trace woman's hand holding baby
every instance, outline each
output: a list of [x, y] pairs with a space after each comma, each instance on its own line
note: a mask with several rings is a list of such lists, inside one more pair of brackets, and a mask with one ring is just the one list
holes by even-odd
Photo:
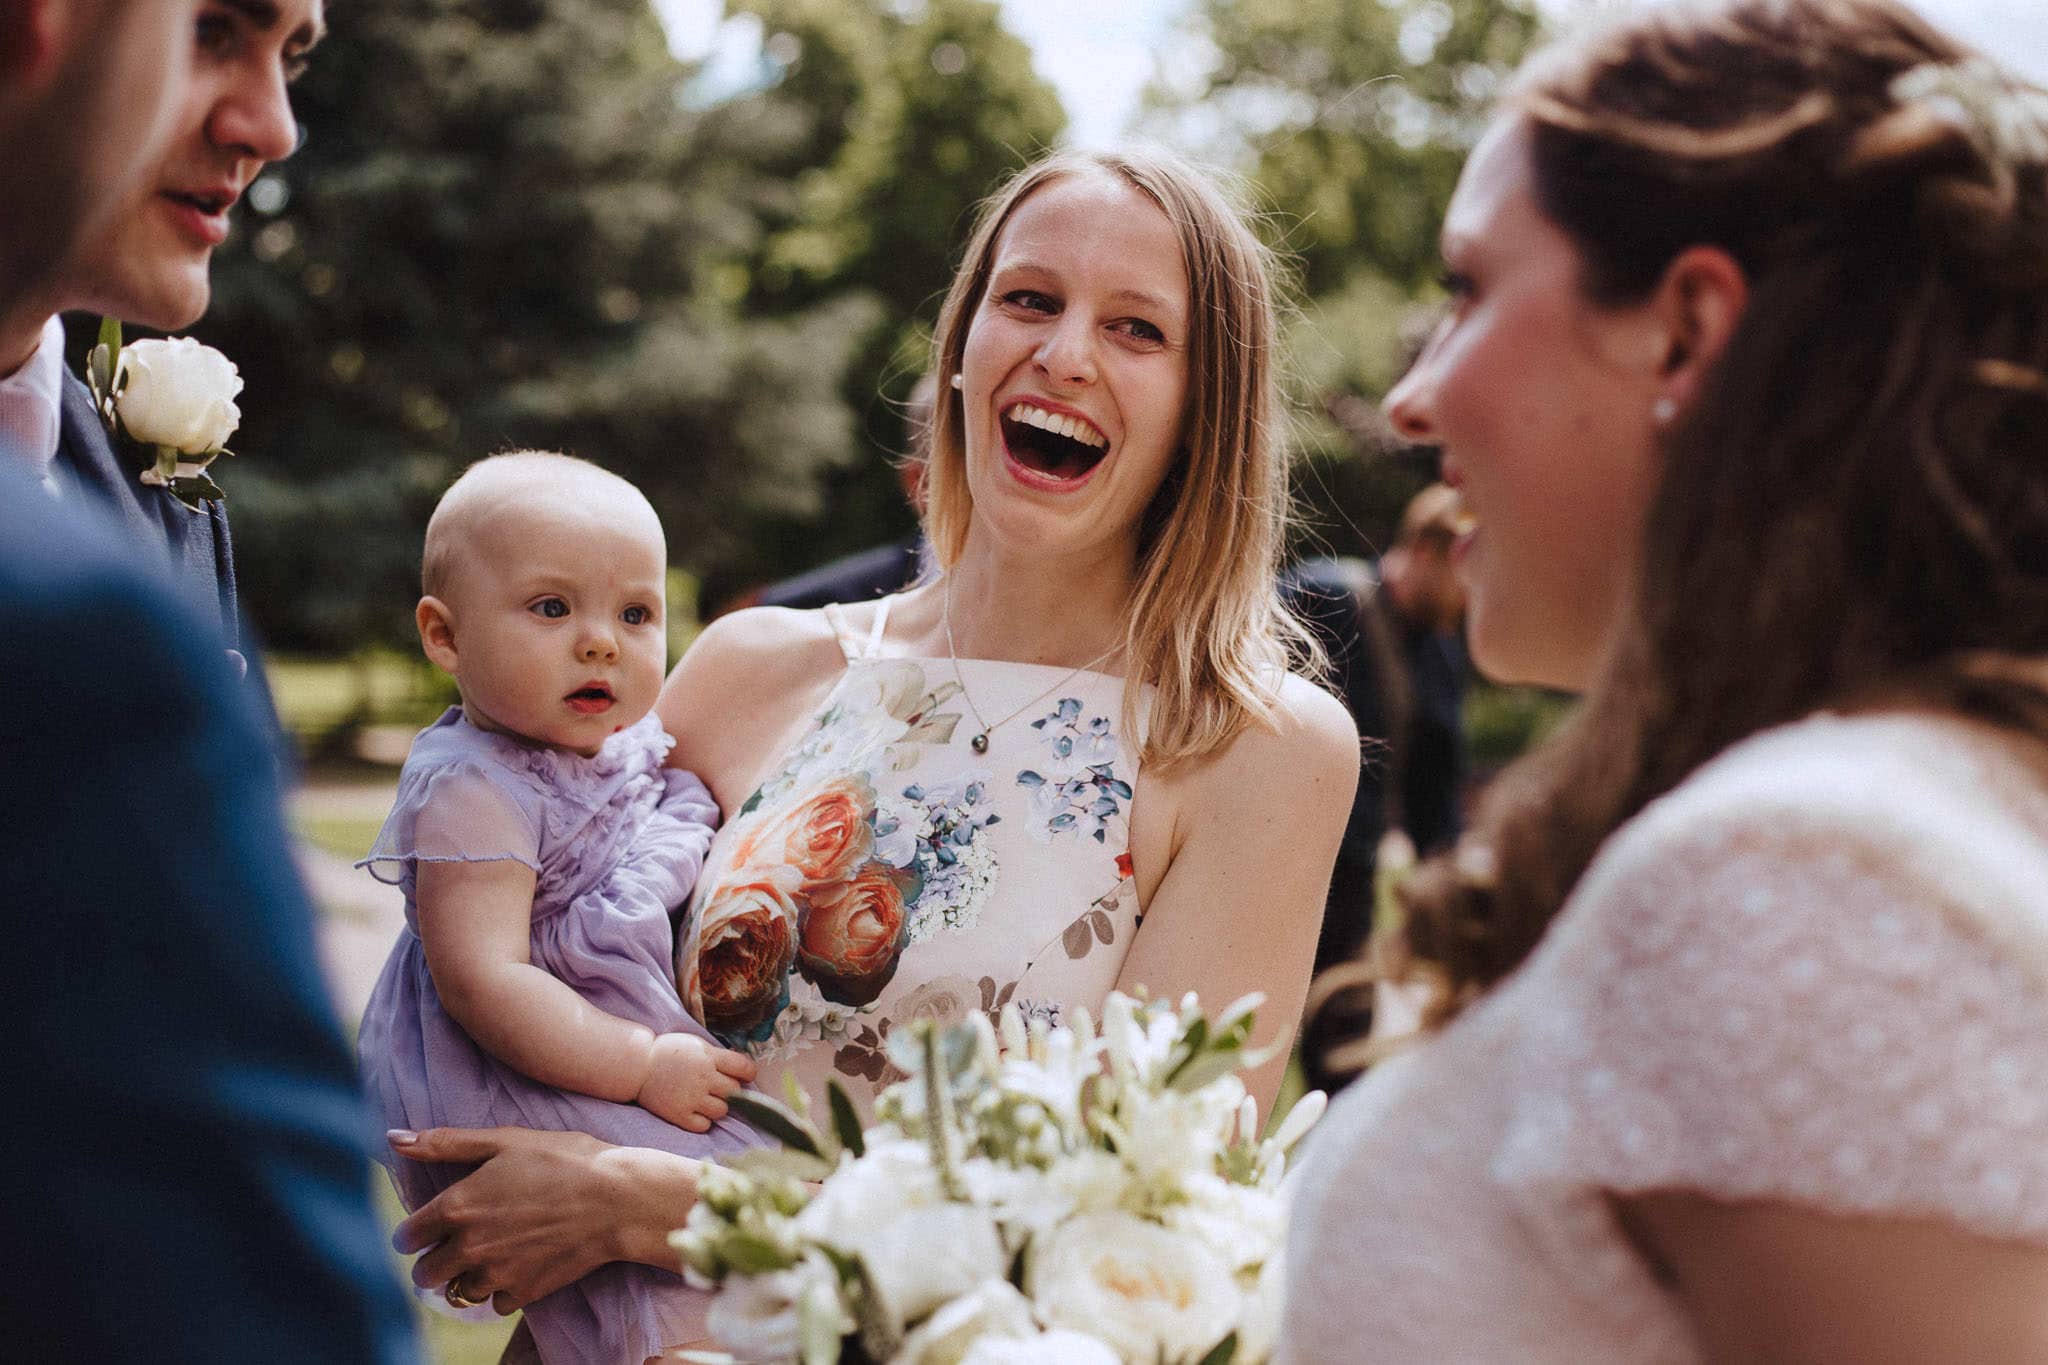
[[690, 1033], [669, 1033], [655, 1037], [649, 1051], [648, 1071], [635, 1099], [638, 1104], [672, 1124], [692, 1132], [705, 1132], [729, 1111], [725, 1099], [756, 1078], [757, 1066], [746, 1054], [721, 1048]]

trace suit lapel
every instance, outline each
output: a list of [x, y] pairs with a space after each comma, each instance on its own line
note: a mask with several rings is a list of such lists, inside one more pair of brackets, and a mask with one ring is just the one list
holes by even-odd
[[114, 448], [83, 381], [67, 371], [61, 408], [61, 440], [57, 459], [88, 494], [115, 511], [137, 545], [166, 556], [193, 600], [213, 606], [230, 641], [235, 637], [237, 624], [232, 557], [223, 511], [217, 502], [196, 513], [186, 508], [166, 490], [141, 484], [138, 467], [123, 459]]
[[61, 432], [58, 460], [85, 491], [117, 515], [138, 546], [161, 553], [169, 547], [160, 517], [146, 504], [142, 495], [160, 492], [140, 485], [137, 471], [124, 470], [93, 405], [90, 391], [81, 379], [66, 372], [61, 403]]

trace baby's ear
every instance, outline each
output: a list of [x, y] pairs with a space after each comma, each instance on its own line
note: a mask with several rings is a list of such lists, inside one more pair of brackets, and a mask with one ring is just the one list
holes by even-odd
[[424, 653], [431, 662], [451, 675], [456, 672], [457, 654], [450, 610], [442, 600], [433, 596], [423, 596], [417, 604], [415, 618]]

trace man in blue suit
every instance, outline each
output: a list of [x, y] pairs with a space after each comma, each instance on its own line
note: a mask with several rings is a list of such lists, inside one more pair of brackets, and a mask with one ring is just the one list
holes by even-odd
[[[0, 1241], [0, 1356], [32, 1362], [300, 1362], [399, 1365], [417, 1358], [411, 1322], [368, 1203], [366, 1120], [313, 953], [310, 910], [290, 862], [267, 745], [213, 622], [178, 589], [173, 563], [82, 500], [49, 495], [43, 456], [0, 422], [0, 765], [10, 802], [0, 829], [0, 983], [1, 1203], [9, 1231]], [[0, 4], [0, 272], [0, 318], [22, 309], [156, 163], [168, 111], [183, 98], [194, 24], [234, 0], [6, 0]]]
[[10, 1231], [0, 1239], [0, 1304], [7, 1304], [3, 1356], [26, 1362], [403, 1362], [415, 1359], [412, 1322], [370, 1205], [366, 1114], [315, 955], [311, 909], [290, 858], [267, 738], [211, 624], [163, 585], [161, 567], [134, 555], [119, 531], [57, 505], [16, 469], [0, 467], [0, 634], [11, 658], [0, 674], [0, 742], [11, 800], [0, 833], [8, 924], [0, 940], [0, 1069], [9, 1118], [0, 1127], [0, 1200]]

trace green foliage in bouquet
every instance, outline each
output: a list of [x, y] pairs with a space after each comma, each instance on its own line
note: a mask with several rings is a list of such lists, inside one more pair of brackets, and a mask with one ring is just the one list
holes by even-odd
[[1249, 1365], [1270, 1351], [1277, 1304], [1287, 1154], [1323, 1110], [1321, 1095], [1304, 1098], [1273, 1137], [1259, 1137], [1256, 1108], [1236, 1074], [1269, 1055], [1251, 1046], [1255, 996], [1208, 1020], [1191, 995], [1178, 1006], [1111, 995], [1099, 1033], [1084, 1010], [1058, 1029], [1006, 1009], [997, 1028], [981, 1015], [946, 1030], [923, 1021], [891, 1037], [891, 1059], [907, 1077], [877, 1098], [875, 1125], [866, 1128], [837, 1082], [828, 1088], [828, 1122], [813, 1123], [808, 1102], [792, 1084], [789, 1104], [741, 1095], [732, 1108], [781, 1144], [707, 1171], [698, 1205], [673, 1241], [694, 1281], [720, 1286], [710, 1328], [742, 1360], [968, 1365], [1036, 1361], [1204, 1365]]

